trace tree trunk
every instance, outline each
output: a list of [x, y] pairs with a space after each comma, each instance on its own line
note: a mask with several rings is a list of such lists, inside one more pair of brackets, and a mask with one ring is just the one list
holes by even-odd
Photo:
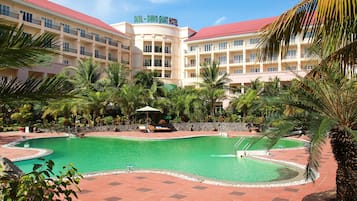
[[338, 129], [332, 129], [330, 134], [333, 153], [338, 165], [336, 175], [336, 186], [337, 188], [336, 197], [338, 201], [355, 201], [357, 198], [357, 143], [351, 134], [349, 134], [345, 131]]

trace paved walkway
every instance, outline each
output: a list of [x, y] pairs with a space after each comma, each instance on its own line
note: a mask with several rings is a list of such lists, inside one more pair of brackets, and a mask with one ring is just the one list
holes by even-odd
[[[319, 171], [320, 175], [319, 179], [315, 182], [301, 185], [296, 185], [281, 187], [266, 187], [262, 188], [244, 187], [230, 187], [220, 186], [191, 181], [167, 175], [155, 173], [140, 173], [136, 172], [111, 174], [85, 177], [80, 184], [81, 190], [78, 201], [97, 201], [101, 200], [106, 201], [176, 201], [180, 200], [189, 201], [300, 201], [308, 194], [335, 189], [336, 163], [332, 154], [330, 145], [328, 142], [324, 147]], [[91, 133], [90, 136], [114, 136], [144, 138], [168, 138], [203, 135], [207, 135], [207, 132], [183, 132], [161, 133], [151, 133], [147, 134], [139, 132], [107, 132], [103, 133]], [[283, 160], [305, 165], [307, 158], [306, 150], [301, 149], [296, 150], [284, 150], [272, 151], [271, 159]], [[63, 134], [44, 133], [46, 134], [27, 134], [15, 132], [13, 133], [0, 133], [0, 145], [25, 137], [27, 138], [50, 136], [60, 136]], [[13, 159], [34, 154], [36, 151], [19, 150], [0, 147], [0, 155]], [[229, 132], [229, 136], [246, 135], [252, 135], [251, 133]], [[208, 135], [217, 135], [217, 132], [208, 132]]]

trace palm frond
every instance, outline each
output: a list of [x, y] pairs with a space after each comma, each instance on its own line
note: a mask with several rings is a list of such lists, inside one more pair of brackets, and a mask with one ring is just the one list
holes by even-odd
[[14, 101], [14, 100], [18, 101], [20, 100], [24, 101], [31, 100], [45, 100], [58, 98], [62, 97], [66, 97], [70, 95], [69, 93], [72, 89], [68, 84], [67, 80], [61, 77], [52, 77], [54, 78], [32, 79], [30, 78], [24, 81], [20, 81], [15, 78], [9, 80], [5, 78], [0, 79], [0, 102], [5, 103], [9, 103]]
[[0, 63], [2, 66], [2, 68], [10, 68], [14, 67], [17, 68], [26, 67], [30, 67], [39, 62], [38, 58], [42, 56], [42, 55], [55, 54], [52, 48], [56, 45], [57, 41], [55, 39], [56, 36], [54, 34], [46, 32], [39, 35], [31, 35], [24, 32], [23, 26], [18, 27], [0, 24]]

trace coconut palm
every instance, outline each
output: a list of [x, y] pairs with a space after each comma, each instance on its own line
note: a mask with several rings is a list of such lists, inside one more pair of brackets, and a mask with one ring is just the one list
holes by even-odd
[[[354, 200], [357, 196], [357, 159], [356, 110], [356, 74], [355, 64], [357, 56], [357, 20], [356, 15], [357, 5], [355, 0], [341, 0], [337, 1], [323, 0], [303, 0], [295, 6], [281, 15], [277, 20], [263, 30], [262, 43], [263, 56], [270, 57], [278, 52], [283, 43], [283, 53], [287, 50], [291, 37], [301, 33], [304, 37], [309, 33], [312, 37], [311, 42], [314, 49], [318, 49], [321, 60], [319, 67], [315, 68], [308, 76], [300, 80], [301, 90], [294, 90], [296, 97], [295, 102], [286, 100], [289, 106], [296, 106], [304, 112], [290, 117], [291, 122], [300, 122], [304, 119], [312, 120], [310, 124], [306, 124], [306, 128], [311, 131], [309, 152], [310, 156], [307, 168], [317, 169], [322, 145], [329, 136], [333, 151], [338, 166], [336, 179], [337, 191], [337, 200]], [[295, 124], [284, 124], [290, 125], [289, 129], [280, 127], [280, 133], [290, 131]]]
[[219, 70], [219, 65], [215, 62], [210, 63], [212, 64], [204, 63], [204, 64], [202, 68], [202, 75], [201, 73], [202, 82], [199, 83], [200, 87], [204, 89], [207, 98], [208, 106], [210, 113], [212, 117], [215, 115], [215, 105], [217, 101], [222, 100], [225, 98], [225, 94], [224, 89], [228, 88], [227, 85], [230, 80], [228, 77], [227, 71], [222, 74]]
[[99, 68], [99, 64], [93, 61], [93, 59], [85, 59], [87, 60], [79, 61], [79, 66], [71, 66], [66, 68], [65, 70], [65, 74], [73, 85], [76, 86], [76, 90], [82, 91], [83, 90], [95, 90], [100, 79], [101, 73]]
[[127, 77], [129, 72], [124, 64], [114, 63], [112, 63], [107, 66], [109, 67], [105, 69], [105, 70], [107, 77], [108, 82], [107, 86], [111, 86], [116, 88], [120, 88], [121, 87], [126, 83], [127, 83]]
[[39, 35], [34, 35], [28, 34], [23, 31], [23, 25], [18, 28], [15, 26], [9, 26], [4, 24], [0, 24], [0, 60], [1, 68], [16, 68], [29, 67], [39, 62], [39, 60], [43, 55], [54, 54], [52, 47], [56, 45], [55, 35], [47, 32], [43, 33]]

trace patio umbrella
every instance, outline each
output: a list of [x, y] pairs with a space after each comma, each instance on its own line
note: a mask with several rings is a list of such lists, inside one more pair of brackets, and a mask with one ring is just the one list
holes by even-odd
[[139, 112], [146, 112], [146, 129], [148, 129], [148, 123], [149, 113], [152, 112], [161, 112], [160, 110], [149, 106], [145, 106], [145, 107], [137, 109], [136, 111]]

